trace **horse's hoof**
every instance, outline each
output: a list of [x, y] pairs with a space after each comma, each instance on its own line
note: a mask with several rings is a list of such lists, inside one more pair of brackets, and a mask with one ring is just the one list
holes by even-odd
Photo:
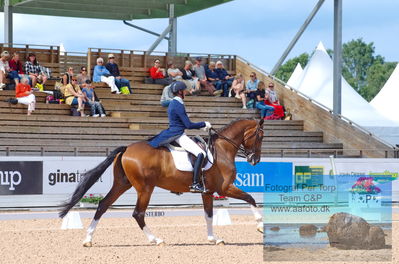
[[156, 241], [156, 245], [160, 246], [164, 246], [167, 244], [161, 239], [157, 239]]
[[83, 247], [92, 247], [92, 242], [84, 242], [83, 245]]
[[257, 227], [257, 231], [263, 234], [264, 232], [264, 228], [263, 223], [258, 223]]
[[222, 239], [218, 239], [217, 241], [216, 239], [216, 245], [225, 245], [225, 243]]

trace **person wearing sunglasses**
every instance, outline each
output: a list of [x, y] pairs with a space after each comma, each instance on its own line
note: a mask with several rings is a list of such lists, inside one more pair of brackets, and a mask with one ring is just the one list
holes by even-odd
[[77, 78], [78, 83], [81, 87], [85, 87], [86, 85], [86, 81], [89, 80], [89, 81], [91, 80], [89, 74], [88, 76], [87, 68], [86, 66], [82, 66], [80, 70], [80, 74], [78, 74], [76, 78]]
[[164, 75], [166, 75], [165, 69], [161, 68], [161, 64], [159, 59], [155, 59], [157, 60], [154, 60], [154, 66], [150, 68], [149, 73], [150, 71], [150, 75], [153, 80], [154, 83], [157, 84], [167, 85], [171, 84], [172, 80], [171, 78], [168, 78]]
[[133, 92], [131, 88], [130, 81], [120, 76], [120, 72], [118, 66], [115, 61], [115, 57], [114, 54], [109, 54], [108, 57], [108, 63], [105, 64], [106, 69], [110, 72], [111, 75], [115, 77], [115, 83], [117, 87], [118, 87], [120, 91], [122, 87], [127, 86], [131, 95]]
[[258, 80], [255, 72], [251, 72], [250, 77], [250, 78], [246, 84], [247, 96], [251, 102], [252, 99], [251, 109], [256, 107], [257, 95], [256, 93], [258, 88], [259, 80]]

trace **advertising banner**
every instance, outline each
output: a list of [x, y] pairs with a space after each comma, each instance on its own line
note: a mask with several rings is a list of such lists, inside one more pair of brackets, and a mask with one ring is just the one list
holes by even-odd
[[0, 161], [0, 195], [15, 195], [38, 194], [43, 194], [42, 176], [43, 177], [43, 161]]

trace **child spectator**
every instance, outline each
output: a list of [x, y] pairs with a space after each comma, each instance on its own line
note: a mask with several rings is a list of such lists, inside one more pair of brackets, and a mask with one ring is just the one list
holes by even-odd
[[156, 85], [157, 84], [167, 85], [171, 84], [171, 78], [169, 78], [165, 77], [165, 69], [161, 68], [160, 67], [160, 60], [158, 59], [157, 58], [154, 62], [154, 66], [150, 68], [150, 75]]
[[91, 116], [94, 117], [100, 117], [98, 116], [104, 117], [106, 116], [104, 110], [102, 109], [104, 109], [101, 103], [95, 100], [94, 91], [90, 80], [86, 80], [85, 86], [86, 87], [82, 89], [83, 94], [85, 95], [86, 103], [87, 104], [91, 107]]
[[65, 103], [71, 106], [78, 105], [78, 109], [77, 109], [80, 113], [82, 117], [85, 117], [84, 110], [85, 96], [82, 92], [79, 86], [78, 84], [77, 86], [77, 81], [76, 77], [72, 77], [71, 82], [70, 84], [66, 85], [64, 94], [65, 98]]
[[21, 78], [24, 77], [24, 73], [21, 61], [19, 59], [19, 55], [16, 51], [15, 53], [14, 51], [13, 56], [9, 63], [10, 69], [10, 74], [15, 77], [13, 78], [16, 84], [18, 84]]
[[258, 80], [255, 72], [252, 72], [250, 75], [250, 81], [249, 79], [246, 85], [247, 95], [250, 99], [250, 102], [252, 99], [252, 108], [255, 108], [256, 106], [256, 93], [259, 80]]
[[269, 99], [269, 94], [266, 94], [265, 87], [265, 85], [263, 81], [260, 81], [258, 84], [258, 88], [256, 92], [257, 100], [256, 104], [256, 108], [260, 110], [261, 119], [262, 118], [266, 118], [264, 117], [272, 115], [274, 111], [274, 107], [265, 104], [265, 101]]
[[35, 54], [29, 52], [27, 60], [25, 63], [25, 72], [29, 77], [31, 81], [32, 87], [35, 87], [38, 79], [40, 75], [42, 79], [42, 85], [44, 85], [47, 80], [47, 76], [43, 71], [42, 73], [42, 69], [38, 62], [37, 62]]
[[167, 85], [163, 90], [162, 95], [160, 100], [161, 106], [166, 107], [168, 107], [171, 101], [172, 99], [173, 101], [174, 96], [171, 89], [171, 85]]
[[23, 77], [16, 87], [16, 97], [19, 103], [23, 104], [28, 105], [28, 110], [27, 114], [28, 116], [32, 114], [32, 113], [35, 109], [35, 103], [36, 103], [35, 99], [35, 95], [34, 95], [26, 77]]
[[114, 54], [109, 54], [108, 57], [108, 62], [105, 66], [112, 76], [115, 77], [115, 83], [117, 87], [118, 87], [120, 91], [122, 87], [127, 86], [130, 93], [131, 95], [133, 92], [130, 85], [130, 81], [120, 76], [120, 72], [118, 66], [115, 62], [115, 58]]
[[105, 82], [111, 88], [111, 92], [114, 93], [119, 94], [121, 93], [115, 83], [115, 77], [110, 74], [110, 73], [103, 64], [104, 64], [104, 62], [102, 58], [97, 58], [96, 63], [97, 61], [97, 65], [94, 67], [93, 80], [95, 82]]
[[194, 70], [192, 70], [192, 62], [188, 60], [186, 61], [185, 62], [185, 66], [180, 71], [183, 73], [182, 78], [183, 79], [182, 81], [186, 84], [188, 92], [191, 94], [198, 94], [200, 91], [200, 84], [198, 78], [197, 78]]
[[245, 86], [244, 80], [242, 74], [238, 73], [235, 78], [235, 79], [232, 84], [232, 88], [231, 88], [235, 95], [235, 98], [240, 99], [241, 99], [243, 107], [242, 105], [243, 110], [244, 109], [247, 109], [246, 104], [246, 99]]

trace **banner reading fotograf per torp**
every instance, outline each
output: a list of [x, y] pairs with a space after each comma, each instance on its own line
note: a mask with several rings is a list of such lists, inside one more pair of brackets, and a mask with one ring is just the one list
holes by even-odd
[[4, 161], [0, 163], [0, 195], [15, 195], [38, 194], [42, 194], [43, 192], [42, 178], [43, 168], [43, 161]]

